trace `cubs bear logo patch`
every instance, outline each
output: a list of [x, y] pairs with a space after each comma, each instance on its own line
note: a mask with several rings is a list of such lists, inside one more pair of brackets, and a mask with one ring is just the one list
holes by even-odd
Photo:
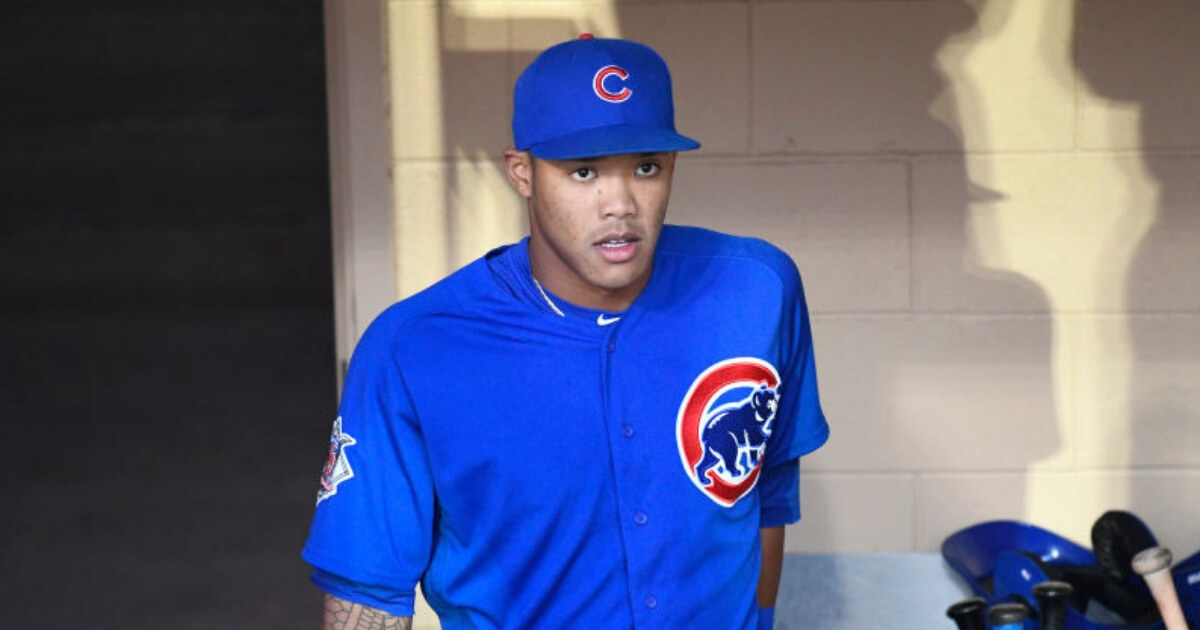
[[345, 449], [350, 446], [356, 444], [356, 440], [342, 430], [342, 419], [339, 415], [334, 422], [329, 444], [327, 459], [324, 465], [317, 494], [317, 504], [337, 493], [338, 485], [354, 476], [354, 472], [347, 457]]
[[779, 374], [770, 363], [757, 358], [743, 357], [722, 361], [711, 366], [695, 379], [680, 406], [677, 419], [677, 444], [683, 467], [694, 485], [713, 501], [724, 507], [730, 507], [752, 490], [758, 479], [767, 444], [779, 406]]

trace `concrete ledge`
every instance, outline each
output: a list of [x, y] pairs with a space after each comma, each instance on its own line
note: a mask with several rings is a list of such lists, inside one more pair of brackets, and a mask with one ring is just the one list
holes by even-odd
[[784, 560], [783, 573], [776, 613], [776, 630], [799, 630], [803, 628], [818, 628], [826, 630], [952, 630], [955, 624], [944, 615], [947, 606], [971, 594], [968, 587], [945, 563], [939, 553], [881, 553], [877, 554], [787, 554]]

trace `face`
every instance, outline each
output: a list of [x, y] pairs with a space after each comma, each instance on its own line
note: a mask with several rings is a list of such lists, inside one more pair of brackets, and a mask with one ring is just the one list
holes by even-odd
[[675, 153], [633, 154], [574, 160], [542, 160], [525, 153], [510, 150], [504, 154], [510, 183], [527, 201], [531, 231], [529, 249], [534, 276], [547, 290], [576, 305], [607, 311], [620, 311], [628, 307], [646, 285], [650, 277], [655, 247], [666, 213], [675, 159]]

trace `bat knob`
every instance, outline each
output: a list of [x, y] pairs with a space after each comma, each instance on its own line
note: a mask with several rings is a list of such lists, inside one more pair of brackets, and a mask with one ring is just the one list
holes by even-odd
[[954, 620], [959, 630], [985, 630], [984, 619], [984, 613], [987, 601], [981, 597], [971, 597], [957, 602], [947, 608], [946, 616]]
[[999, 603], [988, 609], [987, 616], [989, 621], [995, 630], [1018, 630], [1023, 628], [1024, 622], [1028, 615], [1028, 608], [1022, 604], [1014, 602], [1010, 603]]
[[1151, 547], [1136, 554], [1133, 558], [1131, 563], [1134, 571], [1140, 575], [1145, 575], [1159, 571], [1170, 567], [1172, 563], [1172, 556], [1170, 551], [1164, 547]]
[[1033, 586], [1032, 593], [1039, 603], [1039, 624], [1040, 630], [1065, 630], [1067, 599], [1073, 592], [1073, 588], [1069, 583], [1058, 581], [1044, 581]]
[[1133, 570], [1143, 577], [1154, 599], [1167, 630], [1187, 630], [1188, 625], [1182, 610], [1172, 577], [1169, 571], [1172, 561], [1171, 551], [1164, 547], [1151, 547], [1136, 554], [1131, 562]]

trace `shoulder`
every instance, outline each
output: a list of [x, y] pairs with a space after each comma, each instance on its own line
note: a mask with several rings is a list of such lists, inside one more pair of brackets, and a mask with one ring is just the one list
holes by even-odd
[[488, 275], [485, 261], [481, 258], [428, 287], [393, 304], [377, 315], [364, 332], [356, 347], [355, 354], [382, 351], [395, 347], [402, 338], [411, 344], [413, 339], [421, 339], [421, 328], [431, 320], [465, 314], [478, 306], [488, 292]]
[[665, 225], [658, 244], [658, 251], [664, 259], [699, 262], [704, 261], [709, 264], [734, 265], [776, 277], [786, 290], [800, 290], [800, 274], [792, 258], [784, 251], [770, 242], [759, 238], [733, 235], [702, 228], [689, 226]]

